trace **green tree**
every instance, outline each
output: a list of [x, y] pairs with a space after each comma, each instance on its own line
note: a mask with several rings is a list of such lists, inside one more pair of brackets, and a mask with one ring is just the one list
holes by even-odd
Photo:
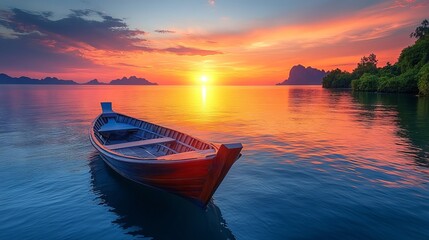
[[382, 77], [379, 79], [377, 91], [380, 92], [396, 93], [399, 92], [401, 85], [399, 81], [398, 77], [391, 77], [393, 78], [386, 77]]
[[325, 88], [350, 88], [350, 84], [352, 79], [351, 73], [344, 71], [342, 71], [338, 68], [332, 71], [331, 71], [323, 78], [322, 82], [322, 86]]
[[401, 74], [401, 71], [398, 65], [397, 64], [393, 64], [393, 65], [389, 62], [387, 62], [386, 66], [383, 67], [379, 69], [378, 73], [381, 77], [383, 76], [387, 76], [392, 77], [397, 76]]
[[419, 74], [418, 84], [419, 94], [423, 96], [429, 96], [429, 63], [420, 69]]
[[419, 69], [428, 62], [429, 62], [429, 38], [423, 38], [418, 40], [417, 40], [415, 44], [404, 49], [403, 50], [400, 55], [398, 61], [397, 65], [399, 66], [401, 73], [404, 73], [410, 70], [415, 68]]
[[352, 89], [355, 91], [368, 91], [373, 92], [377, 91], [378, 87], [378, 81], [379, 77], [373, 74], [369, 73], [364, 73], [361, 78], [357, 79], [352, 81]]
[[361, 58], [361, 60], [357, 65], [357, 67], [353, 70], [352, 74], [354, 79], [358, 79], [365, 73], [377, 74], [377, 65], [378, 61], [375, 54], [373, 53], [372, 53], [367, 57], [365, 56]]
[[418, 92], [418, 85], [417, 87], [418, 79], [418, 73], [419, 69], [411, 69], [397, 77], [396, 77], [400, 84], [399, 91], [399, 92], [408, 93], [413, 93], [417, 94]]
[[410, 36], [411, 38], [416, 37], [414, 38], [420, 39], [428, 35], [429, 35], [429, 21], [426, 19], [422, 21], [421, 26], [418, 26], [415, 31], [410, 34]]

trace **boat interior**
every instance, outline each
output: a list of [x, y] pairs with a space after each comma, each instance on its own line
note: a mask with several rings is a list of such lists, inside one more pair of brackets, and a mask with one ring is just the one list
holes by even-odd
[[102, 108], [103, 112], [96, 120], [93, 127], [94, 134], [97, 139], [105, 148], [123, 155], [148, 159], [177, 160], [200, 158], [210, 158], [215, 156], [216, 152], [215, 148], [209, 144], [183, 133], [140, 120], [117, 113], [112, 110], [111, 103], [102, 103]]

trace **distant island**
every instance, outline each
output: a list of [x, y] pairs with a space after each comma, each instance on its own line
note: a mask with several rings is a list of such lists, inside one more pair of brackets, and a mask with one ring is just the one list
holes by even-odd
[[128, 77], [130, 78], [124, 77], [120, 79], [113, 80], [108, 83], [99, 82], [96, 78], [88, 82], [80, 84], [72, 80], [65, 80], [59, 79], [55, 77], [48, 77], [41, 79], [35, 79], [23, 76], [21, 77], [11, 77], [6, 74], [2, 73], [0, 75], [0, 84], [26, 84], [49, 85], [158, 85], [157, 83], [153, 83], [143, 78], [139, 78], [135, 76]]
[[108, 85], [108, 83], [100, 82], [96, 79], [92, 79], [94, 80], [91, 80], [85, 83], [82, 84], [84, 85]]
[[289, 78], [282, 82], [275, 85], [318, 85], [322, 84], [322, 79], [325, 77], [327, 73], [323, 70], [315, 69], [317, 68], [307, 67], [307, 68], [300, 64], [292, 67], [289, 74]]
[[121, 79], [112, 80], [109, 84], [112, 85], [157, 85], [157, 83], [153, 83], [143, 78], [137, 78], [136, 76], [132, 76], [128, 78], [124, 77]]
[[417, 29], [409, 35], [417, 39], [413, 45], [403, 49], [396, 63], [392, 64], [388, 62], [385, 67], [377, 67], [378, 61], [375, 54], [371, 54], [367, 56], [362, 57], [356, 68], [351, 72], [343, 71], [338, 68], [328, 73], [323, 79], [322, 88], [350, 88], [354, 91], [383, 92], [392, 93], [405, 93], [418, 94], [422, 96], [429, 96], [429, 21], [425, 19]]

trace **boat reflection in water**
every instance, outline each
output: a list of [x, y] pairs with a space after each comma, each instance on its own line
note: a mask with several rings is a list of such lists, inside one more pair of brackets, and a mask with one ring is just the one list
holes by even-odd
[[92, 176], [91, 184], [94, 192], [104, 205], [108, 206], [118, 217], [114, 222], [124, 229], [126, 233], [135, 236], [151, 237], [155, 239], [235, 239], [234, 235], [227, 227], [225, 221], [222, 217], [220, 210], [213, 202], [209, 202], [206, 209], [202, 209], [191, 202], [177, 196], [161, 191], [138, 185], [121, 177], [106, 165], [98, 154], [94, 152], [89, 158], [90, 171]]

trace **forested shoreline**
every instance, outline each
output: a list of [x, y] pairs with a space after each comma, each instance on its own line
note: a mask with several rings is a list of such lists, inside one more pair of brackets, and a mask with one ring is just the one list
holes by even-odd
[[425, 19], [415, 31], [410, 34], [410, 37], [416, 38], [416, 42], [413, 45], [403, 49], [396, 63], [392, 64], [388, 62], [384, 67], [377, 67], [378, 61], [375, 54], [371, 54], [367, 56], [362, 57], [356, 68], [351, 72], [343, 71], [338, 68], [329, 72], [323, 79], [322, 86], [325, 88], [350, 88], [354, 91], [383, 92], [394, 93], [405, 93], [418, 94], [424, 96], [429, 96], [429, 22]]

